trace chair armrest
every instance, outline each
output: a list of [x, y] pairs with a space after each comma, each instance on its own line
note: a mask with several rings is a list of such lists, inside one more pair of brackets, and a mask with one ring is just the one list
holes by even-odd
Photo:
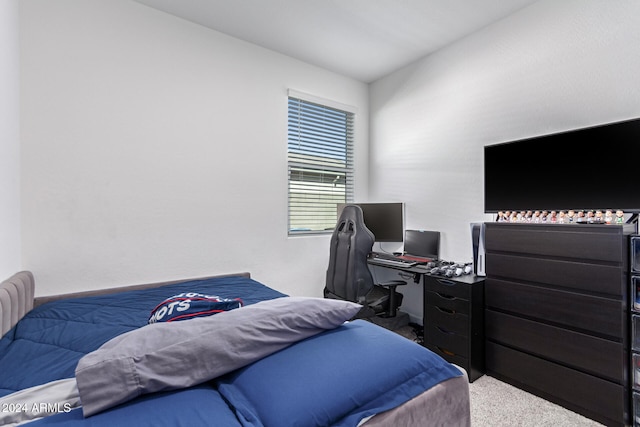
[[403, 285], [406, 285], [407, 283], [406, 281], [400, 280], [392, 280], [382, 283], [380, 283], [379, 286], [388, 287]]

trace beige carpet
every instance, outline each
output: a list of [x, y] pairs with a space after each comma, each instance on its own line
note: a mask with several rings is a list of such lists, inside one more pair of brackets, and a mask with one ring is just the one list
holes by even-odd
[[603, 425], [592, 420], [519, 389], [489, 376], [485, 375], [470, 384], [472, 427], [494, 427], [498, 426], [523, 427], [550, 427], [599, 426]]

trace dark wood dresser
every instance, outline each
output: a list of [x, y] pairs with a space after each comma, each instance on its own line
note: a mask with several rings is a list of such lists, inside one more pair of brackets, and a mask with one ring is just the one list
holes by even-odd
[[636, 230], [632, 225], [590, 225], [486, 223], [485, 236], [486, 258], [485, 305], [486, 369], [488, 374], [607, 425], [624, 425], [630, 423], [629, 334], [628, 236]]

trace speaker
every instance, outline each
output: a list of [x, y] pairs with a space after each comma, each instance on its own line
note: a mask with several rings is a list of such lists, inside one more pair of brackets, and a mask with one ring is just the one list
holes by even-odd
[[485, 224], [483, 223], [470, 223], [473, 257], [473, 270], [475, 275], [480, 276], [486, 276], [485, 263]]

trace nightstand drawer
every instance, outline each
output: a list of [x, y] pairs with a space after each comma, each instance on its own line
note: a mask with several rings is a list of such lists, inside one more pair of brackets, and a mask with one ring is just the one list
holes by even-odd
[[469, 338], [465, 335], [456, 333], [439, 326], [433, 325], [429, 325], [424, 328], [424, 333], [425, 341], [431, 345], [465, 357], [469, 357]]
[[437, 326], [447, 331], [467, 336], [469, 335], [469, 317], [467, 314], [451, 311], [437, 307], [431, 306], [427, 306], [425, 309], [425, 326]]
[[[457, 364], [457, 365], [467, 369], [469, 368], [469, 359], [448, 349], [427, 343], [426, 346], [428, 349], [442, 357], [444, 359], [451, 363]], [[472, 380], [471, 374], [468, 379]], [[473, 378], [474, 381], [477, 378]]]
[[450, 279], [443, 277], [424, 276], [425, 286], [425, 290], [433, 291], [446, 296], [462, 298], [468, 300], [470, 299], [471, 286], [469, 284]]
[[425, 291], [425, 297], [426, 305], [437, 307], [449, 312], [469, 314], [469, 305], [470, 305], [468, 300], [431, 291]]

